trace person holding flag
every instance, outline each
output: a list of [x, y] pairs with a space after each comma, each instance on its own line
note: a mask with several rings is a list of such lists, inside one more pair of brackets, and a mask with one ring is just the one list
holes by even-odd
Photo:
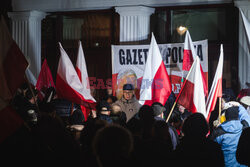
[[177, 103], [181, 105], [189, 111], [189, 112], [196, 113], [198, 112], [203, 114], [206, 119], [207, 114], [206, 113], [205, 99], [205, 95], [203, 86], [201, 70], [200, 65], [200, 61], [198, 56], [196, 56], [193, 65], [192, 65], [188, 74], [181, 90], [177, 97], [175, 102], [170, 112], [166, 121], [167, 123], [171, 115], [176, 104]]

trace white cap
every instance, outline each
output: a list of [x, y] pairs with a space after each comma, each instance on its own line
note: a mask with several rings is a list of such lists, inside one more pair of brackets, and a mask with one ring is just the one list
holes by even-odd
[[242, 103], [248, 106], [250, 106], [250, 96], [245, 96], [241, 98], [240, 101]]

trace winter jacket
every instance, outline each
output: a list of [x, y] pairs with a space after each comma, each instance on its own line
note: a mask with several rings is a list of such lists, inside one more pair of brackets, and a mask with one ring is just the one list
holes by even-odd
[[109, 123], [113, 123], [113, 122], [110, 116], [109, 115], [99, 114], [98, 117], [98, 119], [107, 121]]
[[248, 124], [249, 127], [250, 123], [250, 116], [245, 108], [241, 105], [239, 105], [239, 117], [240, 121], [241, 121], [245, 120]]
[[241, 135], [243, 126], [240, 121], [241, 120], [231, 120], [223, 123], [216, 129], [215, 128], [214, 133], [218, 132], [219, 130], [223, 133], [218, 134], [216, 138], [215, 139], [216, 142], [220, 144], [224, 155], [225, 166], [228, 167], [232, 167], [245, 166], [239, 164], [236, 159], [236, 152], [239, 139]]
[[124, 99], [124, 97], [123, 97], [119, 100], [118, 100], [113, 104], [117, 104], [120, 105], [123, 112], [125, 112], [127, 118], [127, 122], [137, 113], [138, 113], [139, 110], [141, 106], [135, 96], [133, 96], [132, 99], [128, 100]]

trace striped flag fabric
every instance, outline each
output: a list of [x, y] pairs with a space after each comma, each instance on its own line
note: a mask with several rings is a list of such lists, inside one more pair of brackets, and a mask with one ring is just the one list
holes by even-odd
[[89, 105], [86, 103], [93, 103], [93, 97], [87, 92], [86, 91], [83, 86], [72, 63], [70, 59], [60, 43], [59, 42], [59, 47], [61, 56], [59, 60], [56, 81], [56, 90], [59, 97], [64, 98], [72, 102], [76, 103], [80, 105]]
[[[83, 50], [82, 47], [81, 41], [79, 41], [78, 53], [76, 65], [76, 71], [78, 76], [80, 80], [84, 90], [88, 95], [92, 101], [92, 103], [94, 103], [96, 102], [94, 98], [92, 96], [90, 90], [89, 80], [87, 70], [86, 63]], [[85, 118], [86, 121], [87, 119], [87, 118], [90, 112], [90, 108], [87, 108], [83, 106], [81, 106], [81, 108]]]
[[[189, 71], [192, 65], [194, 60], [197, 55], [195, 51], [194, 47], [189, 31], [187, 30], [186, 32], [184, 45], [183, 60], [183, 65], [182, 70], [185, 71]], [[206, 96], [208, 93], [208, 88], [206, 78], [201, 65], [200, 65], [202, 77], [204, 92]]]
[[184, 107], [191, 112], [194, 113], [198, 112], [201, 113], [205, 116], [206, 116], [205, 98], [203, 85], [201, 71], [200, 65], [200, 61], [198, 56], [196, 56], [188, 74], [185, 81], [184, 82], [180, 92], [177, 97], [176, 102]]
[[223, 50], [223, 46], [221, 43], [220, 50], [220, 55], [219, 60], [216, 71], [212, 85], [207, 99], [206, 106], [207, 119], [209, 119], [211, 112], [214, 110], [217, 100], [218, 97], [222, 97], [222, 82], [223, 64], [224, 55]]
[[152, 33], [152, 35], [148, 56], [146, 64], [140, 90], [140, 98], [139, 100], [140, 104], [145, 105], [151, 105], [155, 102], [160, 102], [164, 106], [168, 98], [171, 93], [172, 89], [169, 77], [160, 53], [160, 51], [155, 39], [154, 35]]

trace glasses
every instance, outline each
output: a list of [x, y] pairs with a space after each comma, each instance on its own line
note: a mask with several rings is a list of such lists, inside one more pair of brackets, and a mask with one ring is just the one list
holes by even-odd
[[127, 94], [133, 94], [133, 91], [125, 91], [122, 93]]

